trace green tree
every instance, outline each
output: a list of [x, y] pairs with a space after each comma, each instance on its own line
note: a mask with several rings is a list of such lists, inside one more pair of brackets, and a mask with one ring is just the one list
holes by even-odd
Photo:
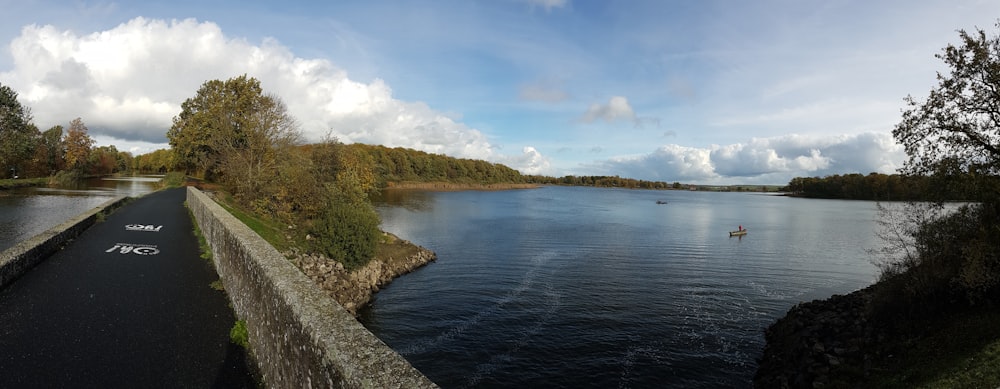
[[287, 112], [285, 105], [275, 96], [265, 94], [258, 80], [244, 75], [224, 81], [214, 80], [205, 82], [193, 97], [186, 100], [182, 105], [182, 112], [175, 118], [167, 136], [179, 166], [189, 172], [195, 171], [207, 178], [221, 178], [241, 201], [253, 204], [257, 211], [269, 210], [268, 199], [263, 196], [268, 180], [276, 175], [277, 165], [281, 155], [298, 142], [300, 137], [295, 121]]
[[41, 139], [38, 146], [40, 162], [44, 165], [45, 174], [50, 175], [62, 169], [64, 161], [63, 160], [64, 155], [63, 128], [61, 125], [57, 125], [41, 133]]
[[30, 159], [34, 152], [37, 129], [31, 122], [32, 118], [30, 109], [21, 105], [17, 98], [18, 94], [7, 86], [0, 84], [0, 167], [5, 171], [0, 173], [0, 177], [17, 174]]

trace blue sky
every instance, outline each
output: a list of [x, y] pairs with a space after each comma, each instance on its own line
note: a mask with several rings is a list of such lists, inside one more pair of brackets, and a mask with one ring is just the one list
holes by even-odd
[[404, 147], [507, 164], [525, 173], [555, 175], [612, 175], [686, 183], [787, 183], [791, 177], [895, 171], [906, 157], [890, 136], [908, 94], [923, 98], [935, 84], [935, 72], [946, 70], [933, 55], [958, 40], [957, 29], [982, 28], [995, 33], [1000, 1], [678, 1], [656, 0], [598, 1], [565, 0], [260, 2], [230, 1], [115, 2], [0, 1], [0, 83], [16, 89], [42, 129], [81, 117], [99, 142], [138, 153], [166, 147], [165, 133], [184, 99], [191, 97], [203, 81], [247, 74], [261, 80], [265, 89], [284, 100], [308, 141], [332, 135], [343, 141]]

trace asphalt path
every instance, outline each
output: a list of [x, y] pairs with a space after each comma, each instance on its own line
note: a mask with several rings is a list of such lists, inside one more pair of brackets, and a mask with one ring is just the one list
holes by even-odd
[[0, 291], [0, 388], [107, 388], [112, 387], [157, 388], [255, 387], [247, 371], [244, 351], [229, 342], [229, 332], [235, 320], [224, 293], [211, 288], [210, 284], [218, 278], [211, 264], [199, 257], [199, 248], [188, 212], [184, 206], [185, 188], [176, 188], [152, 193], [127, 204], [87, 230], [64, 248]]

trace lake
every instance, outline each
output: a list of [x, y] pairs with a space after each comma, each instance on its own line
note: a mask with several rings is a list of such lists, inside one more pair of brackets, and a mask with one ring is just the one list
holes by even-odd
[[[496, 192], [442, 192], [390, 191], [376, 204], [385, 230], [437, 252], [438, 261], [396, 280], [377, 294], [372, 305], [360, 312], [363, 324], [443, 388], [490, 387], [640, 388], [659, 387], [749, 387], [764, 343], [763, 330], [796, 303], [853, 291], [875, 282], [877, 273], [864, 249], [877, 245], [874, 233], [877, 210], [874, 202], [799, 199], [768, 194], [630, 190], [550, 186], [538, 189]], [[750, 232], [742, 238], [727, 235], [741, 225]]]
[[52, 188], [44, 187], [19, 188], [8, 190], [0, 190], [0, 252], [11, 247], [19, 242], [30, 238], [89, 210], [117, 196], [140, 196], [155, 190], [155, 184], [163, 176], [136, 176], [134, 177], [112, 177], [88, 179], [73, 187]]

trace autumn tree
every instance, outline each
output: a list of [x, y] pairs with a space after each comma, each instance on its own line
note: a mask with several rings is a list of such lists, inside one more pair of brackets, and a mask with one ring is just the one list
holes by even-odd
[[31, 122], [32, 118], [30, 109], [21, 105], [17, 98], [17, 93], [7, 86], [0, 84], [0, 167], [6, 172], [0, 173], [0, 177], [12, 176], [22, 169], [23, 165], [30, 160], [34, 151], [34, 143], [38, 130]]
[[[971, 32], [959, 31], [960, 45], [949, 45], [937, 56], [950, 68], [950, 74], [937, 73], [938, 84], [923, 102], [909, 95], [906, 99], [908, 107], [904, 112], [902, 120], [893, 131], [894, 138], [903, 145], [909, 158], [905, 165], [904, 172], [911, 175], [938, 176], [945, 178], [957, 177], [959, 173], [971, 173], [973, 178], [977, 176], [988, 177], [1000, 174], [1000, 38], [996, 35], [989, 36], [981, 28]], [[994, 202], [1000, 199], [1000, 192], [996, 186], [968, 188], [967, 192], [981, 195], [977, 200]], [[971, 184], [952, 181], [942, 181], [942, 186]], [[972, 185], [984, 183], [975, 181]]]
[[64, 141], [65, 145], [65, 160], [67, 168], [73, 170], [80, 172], [86, 169], [91, 151], [95, 141], [88, 135], [88, 129], [81, 118], [76, 118], [70, 124]]
[[[955, 300], [973, 304], [985, 301], [1000, 301], [1000, 243], [995, 235], [1000, 228], [1000, 193], [997, 177], [1000, 173], [1000, 37], [976, 28], [973, 32], [959, 31], [960, 45], [947, 45], [937, 57], [947, 65], [951, 72], [937, 75], [938, 84], [923, 101], [907, 96], [907, 107], [893, 132], [894, 138], [903, 145], [908, 156], [903, 172], [912, 176], [925, 177], [932, 181], [927, 187], [936, 201], [930, 209], [924, 204], [914, 204], [902, 219], [919, 220], [916, 225], [895, 227], [909, 251], [897, 259], [877, 262], [883, 269], [883, 293], [895, 297], [887, 301], [905, 301], [909, 307], [955, 306]], [[957, 193], [977, 202], [940, 214], [943, 201]], [[943, 216], [933, 218], [914, 217], [928, 214]]]

